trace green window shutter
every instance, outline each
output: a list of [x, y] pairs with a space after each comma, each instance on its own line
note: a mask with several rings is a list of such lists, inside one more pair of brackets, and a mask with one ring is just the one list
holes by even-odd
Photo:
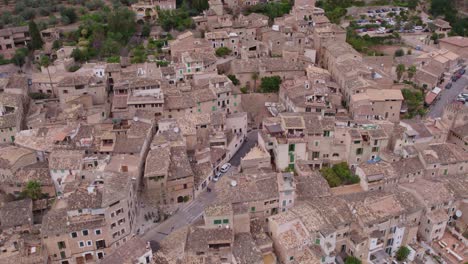
[[318, 244], [316, 245], [320, 244], [320, 239], [316, 239], [315, 242], [315, 244]]
[[255, 212], [256, 208], [255, 207], [251, 207], [251, 211], [254, 212]]
[[234, 106], [237, 106], [237, 102], [234, 102]]
[[214, 224], [217, 225], [221, 224], [222, 223], [221, 220], [214, 220]]
[[228, 224], [229, 223], [229, 219], [223, 219], [223, 224]]
[[216, 106], [212, 106], [212, 111], [216, 111]]
[[234, 94], [234, 98], [237, 98], [237, 94]]

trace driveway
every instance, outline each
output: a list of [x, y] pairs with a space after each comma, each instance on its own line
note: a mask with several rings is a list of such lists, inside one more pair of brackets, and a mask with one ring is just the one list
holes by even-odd
[[433, 118], [437, 118], [442, 116], [443, 110], [446, 105], [451, 103], [452, 101], [456, 99], [457, 95], [464, 91], [464, 88], [468, 86], [468, 78], [467, 74], [464, 74], [458, 81], [453, 83], [452, 87], [449, 89], [445, 89], [445, 83], [442, 85], [444, 86], [439, 99], [431, 106], [429, 111], [426, 116]]

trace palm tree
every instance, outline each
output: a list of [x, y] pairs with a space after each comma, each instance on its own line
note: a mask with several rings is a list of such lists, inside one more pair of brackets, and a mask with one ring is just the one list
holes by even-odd
[[48, 75], [50, 83], [51, 89], [52, 90], [53, 90], [53, 86], [50, 73], [49, 71], [49, 67], [51, 63], [49, 57], [47, 56], [41, 56], [40, 60], [40, 64], [41, 66], [46, 68], [47, 70]]
[[403, 64], [398, 64], [396, 68], [397, 78], [399, 82], [402, 76], [405, 71], [405, 65]]
[[256, 92], [256, 88], [258, 77], [259, 79], [259, 74], [258, 72], [254, 72], [251, 77], [254, 82], [254, 92]]
[[27, 197], [33, 200], [36, 200], [41, 198], [43, 194], [42, 193], [41, 186], [39, 182], [34, 180], [33, 181], [29, 181], [23, 190], [22, 195], [22, 196]]

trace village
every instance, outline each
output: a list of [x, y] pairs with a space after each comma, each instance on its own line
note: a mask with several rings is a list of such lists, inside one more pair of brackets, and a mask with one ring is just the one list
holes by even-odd
[[[0, 92], [0, 263], [53, 264], [117, 263], [160, 264], [349, 264], [468, 263], [468, 76], [467, 72], [468, 38], [459, 33], [461, 23], [467, 23], [468, 5], [455, 1], [449, 4], [458, 9], [457, 18], [437, 12], [437, 1], [390, 1], [386, 4], [355, 1], [333, 5], [331, 0], [259, 1], [227, 0], [189, 1], [168, 0], [114, 1], [35, 1], [0, 2]], [[47, 2], [56, 3], [56, 7], [41, 6]]]

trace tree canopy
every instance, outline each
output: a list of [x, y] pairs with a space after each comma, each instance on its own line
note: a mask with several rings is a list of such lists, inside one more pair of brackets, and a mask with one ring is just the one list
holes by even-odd
[[260, 83], [261, 92], [266, 93], [278, 92], [281, 84], [282, 82], [282, 80], [280, 76], [273, 76], [269, 77], [265, 77], [261, 78], [261, 85]]
[[43, 197], [44, 196], [42, 192], [40, 183], [38, 181], [32, 180], [34, 181], [29, 181], [24, 188], [21, 194], [22, 197], [26, 198], [26, 197], [31, 199], [33, 200], [37, 200]]
[[353, 256], [348, 256], [347, 258], [346, 256], [345, 263], [346, 264], [360, 264], [362, 263], [361, 260]]
[[31, 50], [38, 50], [42, 48], [43, 44], [44, 44], [39, 31], [37, 25], [34, 21], [35, 20], [31, 20], [29, 23], [29, 33], [31, 38], [30, 47]]
[[403, 246], [399, 248], [396, 253], [396, 259], [399, 261], [405, 261], [410, 253], [410, 251], [407, 246]]
[[331, 188], [332, 187], [336, 187], [344, 184], [345, 185], [358, 183], [360, 181], [359, 177], [353, 174], [349, 168], [348, 164], [346, 162], [343, 162], [336, 164], [331, 167], [325, 167], [320, 170], [320, 171], [322, 175], [327, 181]]

